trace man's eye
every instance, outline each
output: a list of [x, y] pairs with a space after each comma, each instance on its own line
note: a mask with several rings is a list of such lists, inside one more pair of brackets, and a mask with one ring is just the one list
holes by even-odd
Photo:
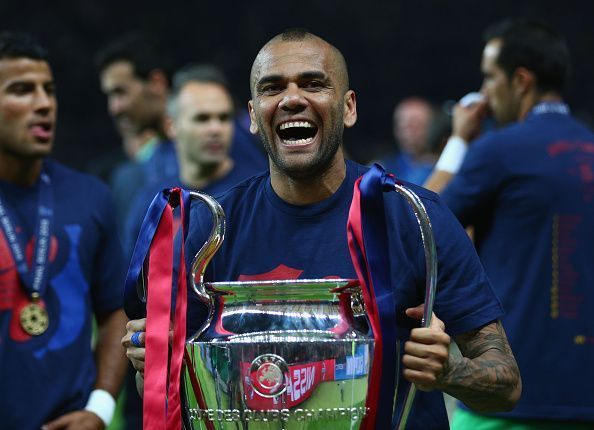
[[33, 89], [34, 88], [30, 85], [25, 83], [16, 83], [18, 84], [14, 84], [9, 87], [9, 91], [14, 94], [18, 94], [20, 95], [25, 94], [32, 91]]
[[262, 93], [267, 94], [273, 94], [277, 93], [281, 91], [281, 89], [280, 85], [274, 84], [270, 84], [272, 85], [267, 85], [262, 87], [261, 90]]
[[318, 89], [323, 87], [325, 85], [320, 81], [309, 81], [305, 86], [305, 88], [312, 89]]

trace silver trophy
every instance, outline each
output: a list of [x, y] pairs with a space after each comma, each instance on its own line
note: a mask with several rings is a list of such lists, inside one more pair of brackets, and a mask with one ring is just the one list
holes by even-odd
[[[358, 281], [346, 279], [323, 279], [203, 283], [204, 269], [223, 241], [225, 226], [224, 213], [218, 202], [204, 193], [192, 192], [192, 198], [202, 200], [209, 208], [213, 216], [213, 226], [209, 238], [194, 258], [192, 269], [193, 288], [196, 294], [209, 305], [209, 316], [203, 327], [186, 341], [182, 388], [184, 425], [189, 429], [224, 430], [306, 430], [359, 429], [365, 415], [374, 414], [373, 405], [366, 407], [367, 393], [375, 343], [370, 332]], [[424, 327], [429, 325], [435, 291], [437, 262], [434, 242], [428, 217], [420, 199], [408, 189], [398, 184], [394, 188], [411, 204], [420, 226], [426, 256], [427, 276]], [[403, 405], [394, 405], [394, 411], [401, 411], [395, 427], [405, 429], [415, 392], [412, 383]]]

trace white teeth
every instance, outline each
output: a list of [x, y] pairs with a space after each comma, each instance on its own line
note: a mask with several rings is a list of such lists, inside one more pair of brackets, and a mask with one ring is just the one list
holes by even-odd
[[280, 130], [284, 130], [290, 128], [298, 127], [303, 128], [312, 128], [315, 126], [309, 122], [305, 121], [297, 121], [295, 122], [287, 122], [280, 125]]
[[305, 145], [310, 143], [313, 141], [313, 137], [310, 137], [310, 138], [294, 140], [283, 140], [283, 143], [286, 145], [292, 146]]

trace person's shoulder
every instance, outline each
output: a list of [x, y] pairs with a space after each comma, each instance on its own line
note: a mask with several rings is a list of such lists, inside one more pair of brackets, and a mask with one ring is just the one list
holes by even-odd
[[269, 176], [268, 170], [249, 177], [238, 182], [226, 190], [212, 195], [220, 202], [228, 202], [237, 200], [246, 197], [259, 190], [266, 181]]
[[[253, 202], [255, 195], [263, 190], [263, 187], [269, 175], [267, 171], [262, 173], [252, 176], [233, 185], [224, 191], [212, 193], [211, 197], [215, 199], [224, 209], [227, 212], [233, 208], [243, 204]], [[191, 212], [208, 210], [206, 206], [202, 204], [192, 204]]]
[[424, 202], [431, 202], [431, 204], [441, 204], [441, 200], [440, 196], [436, 193], [419, 185], [414, 184], [406, 181], [398, 180], [396, 182], [411, 191], [415, 194]]
[[74, 191], [79, 191], [92, 196], [96, 193], [107, 194], [109, 193], [108, 187], [98, 177], [78, 171], [53, 160], [48, 159], [44, 163], [52, 181], [57, 187], [68, 187], [69, 190]]
[[349, 159], [345, 159], [346, 168], [348, 174], [352, 173], [355, 177], [357, 177], [361, 176], [371, 169], [370, 168], [370, 167], [361, 164]]

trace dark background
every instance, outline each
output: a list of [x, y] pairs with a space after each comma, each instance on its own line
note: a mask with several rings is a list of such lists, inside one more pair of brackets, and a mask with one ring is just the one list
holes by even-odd
[[54, 74], [58, 85], [59, 117], [55, 157], [73, 167], [82, 168], [98, 155], [120, 144], [106, 110], [106, 102], [100, 91], [97, 73], [93, 65], [93, 53], [107, 42], [130, 30], [146, 30], [159, 41], [177, 66], [190, 62], [213, 62], [225, 70], [240, 105], [245, 105], [249, 97], [248, 77], [252, 61], [260, 47], [272, 36], [289, 27], [304, 27], [326, 39], [343, 51], [349, 66], [351, 86], [357, 93], [359, 119], [357, 125], [345, 134], [345, 144], [353, 159], [368, 163], [392, 146], [391, 119], [393, 107], [400, 98], [420, 94], [439, 105], [480, 87], [481, 79], [479, 65], [482, 46], [482, 30], [490, 23], [508, 16], [542, 19], [566, 36], [573, 58], [573, 74], [566, 96], [575, 114], [591, 124], [594, 117], [594, 3], [587, 1], [474, 1], [468, 0], [366, 1], [261, 1], [257, 2], [201, 1], [62, 1], [0, 0], [0, 30], [18, 30], [32, 32], [51, 51]]

